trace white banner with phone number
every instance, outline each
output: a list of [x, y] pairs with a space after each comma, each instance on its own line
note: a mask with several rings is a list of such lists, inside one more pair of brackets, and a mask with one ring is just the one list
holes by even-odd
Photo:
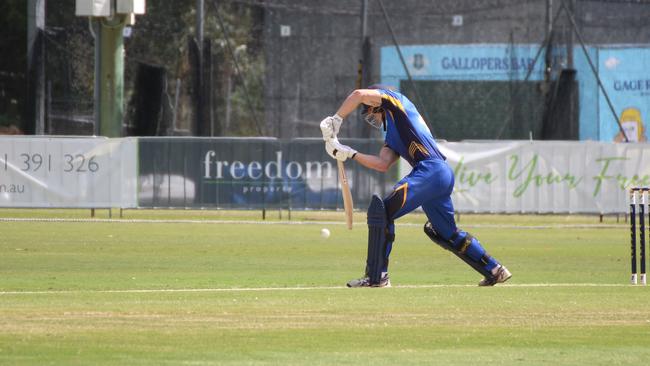
[[[455, 207], [458, 212], [556, 213], [625, 213], [628, 208], [627, 189], [634, 186], [650, 187], [650, 143], [627, 143], [543, 141], [496, 141], [492, 142], [447, 142], [439, 144], [454, 172], [456, 181], [453, 197]], [[67, 207], [88, 208], [113, 207], [132, 208], [138, 206], [138, 140], [134, 138], [113, 139], [91, 138], [6, 136], [0, 138], [0, 207]], [[400, 172], [405, 176], [410, 168], [404, 161]]]
[[[494, 212], [515, 213], [624, 213], [629, 209], [628, 188], [633, 187], [650, 187], [650, 143], [623, 143], [556, 141], [495, 141], [491, 142], [443, 142], [438, 144], [455, 173], [455, 189], [452, 197], [456, 211], [484, 213]], [[411, 171], [408, 163], [402, 161], [400, 171], [404, 175]]]
[[89, 208], [111, 207], [132, 208], [137, 206], [137, 139], [131, 138], [117, 139], [93, 138], [15, 136], [2, 136], [0, 140], [0, 207], [34, 207]]

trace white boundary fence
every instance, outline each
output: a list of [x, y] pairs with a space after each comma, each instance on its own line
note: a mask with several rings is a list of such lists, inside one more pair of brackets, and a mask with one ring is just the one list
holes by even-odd
[[111, 207], [132, 208], [137, 207], [137, 139], [131, 138], [118, 139], [96, 138], [11, 136], [0, 138], [0, 206], [9, 207], [25, 207], [96, 208]]
[[[462, 212], [547, 213], [593, 213], [602, 214], [627, 212], [627, 200], [626, 189], [633, 186], [650, 186], [650, 144], [624, 144], [592, 142], [538, 141], [475, 142], [440, 143], [441, 149], [454, 169], [456, 182], [453, 197], [456, 210]], [[402, 164], [401, 174], [407, 174], [410, 168], [407, 164]]]
[[[627, 212], [627, 200], [626, 189], [633, 186], [650, 186], [650, 144], [623, 144], [592, 142], [537, 141], [486, 141], [472, 142], [440, 143], [440, 147], [456, 174], [456, 184], [453, 198], [457, 212], [552, 213], [591, 213], [602, 214]], [[0, 137], [0, 207], [68, 207], [89, 208], [112, 207], [130, 208], [145, 207], [138, 200], [143, 178], [152, 167], [141, 166], [143, 160], [139, 156], [139, 138], [111, 139], [97, 138], [43, 137]], [[202, 159], [194, 163], [198, 168], [193, 170], [201, 172], [205, 153], [200, 150], [196, 155]], [[247, 139], [236, 139], [244, 152], [249, 155]], [[410, 167], [404, 162], [399, 169], [402, 175], [408, 174]], [[277, 152], [269, 148], [269, 162], [277, 158]], [[246, 168], [248, 156], [235, 157]], [[183, 180], [200, 180], [188, 171]], [[314, 159], [329, 159], [323, 152], [309, 158]], [[320, 209], [325, 206], [311, 207], [308, 200], [304, 209]], [[349, 169], [358, 169], [357, 164], [347, 164]], [[359, 179], [368, 172], [359, 169]], [[170, 144], [176, 143], [173, 137], [168, 139]], [[229, 208], [240, 208], [230, 203]], [[222, 208], [217, 204], [211, 208]], [[365, 192], [358, 192], [360, 198]], [[218, 139], [213, 144], [221, 144]]]

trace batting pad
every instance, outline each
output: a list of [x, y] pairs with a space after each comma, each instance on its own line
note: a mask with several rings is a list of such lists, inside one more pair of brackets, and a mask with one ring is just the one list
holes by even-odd
[[[424, 231], [431, 240], [446, 250], [450, 251], [486, 278], [493, 278], [494, 276], [491, 272], [485, 269], [486, 262], [484, 259], [485, 255], [480, 262], [475, 261], [466, 254], [467, 247], [470, 245], [472, 240], [476, 240], [471, 235], [467, 234], [467, 236], [456, 248], [452, 241], [446, 240], [439, 236], [428, 220], [424, 227]], [[485, 253], [486, 257], [487, 253]]]
[[368, 234], [367, 273], [371, 284], [379, 284], [381, 277], [381, 272], [385, 262], [386, 240], [387, 220], [385, 208], [383, 201], [377, 195], [373, 195], [367, 214]]

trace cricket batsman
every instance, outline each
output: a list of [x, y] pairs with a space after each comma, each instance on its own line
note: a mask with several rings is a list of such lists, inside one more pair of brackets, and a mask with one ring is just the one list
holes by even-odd
[[[401, 94], [381, 85], [374, 85], [366, 89], [355, 89], [342, 103], [335, 115], [325, 118], [320, 124], [327, 152], [334, 159], [344, 161], [351, 159], [368, 168], [385, 173], [402, 156], [412, 167], [412, 171], [395, 185], [392, 192], [384, 198], [373, 195], [367, 214], [368, 230], [368, 252], [364, 277], [347, 282], [347, 287], [390, 287], [388, 271], [389, 257], [395, 237], [395, 220], [421, 206], [428, 219], [424, 226], [424, 231], [431, 240], [443, 248], [452, 252], [484, 277], [477, 285], [490, 286], [507, 281], [512, 276], [508, 269], [487, 253], [477, 238], [456, 226], [451, 195], [454, 185], [454, 174], [445, 157], [440, 151], [427, 125], [411, 101]], [[367, 155], [340, 143], [337, 138], [342, 121], [359, 106], [363, 107], [362, 113], [365, 121], [375, 128], [383, 129], [385, 136], [384, 144], [377, 155]]]

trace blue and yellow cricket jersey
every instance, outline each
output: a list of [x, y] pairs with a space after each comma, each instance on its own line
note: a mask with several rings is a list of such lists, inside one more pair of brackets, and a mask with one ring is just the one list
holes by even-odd
[[440, 152], [434, 139], [429, 129], [424, 120], [411, 101], [402, 94], [388, 90], [382, 89], [378, 89], [382, 97], [382, 101], [381, 106], [386, 113], [386, 132], [385, 141], [386, 145], [410, 163], [411, 166], [415, 166], [419, 161], [430, 159], [437, 159], [446, 160], [446, 157]]

